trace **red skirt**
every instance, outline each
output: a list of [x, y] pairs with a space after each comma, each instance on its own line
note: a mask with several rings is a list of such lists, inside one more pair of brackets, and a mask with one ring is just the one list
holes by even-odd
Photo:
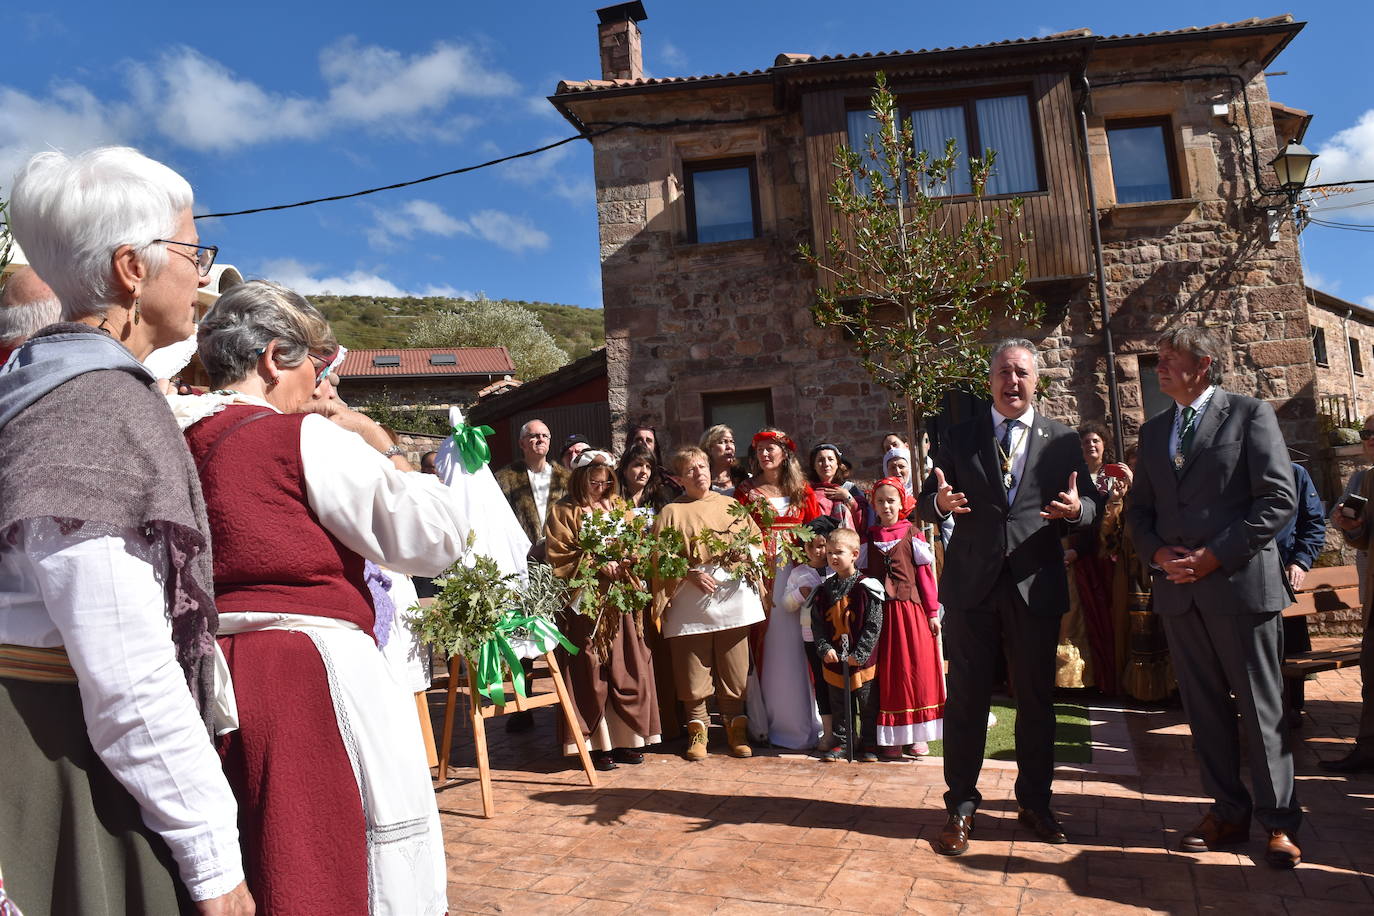
[[879, 703], [877, 744], [884, 746], [900, 746], [943, 738], [943, 717], [946, 695], [938, 642], [930, 630], [928, 619], [920, 604], [910, 601], [890, 599], [885, 602], [883, 625], [876, 653]]
[[331, 916], [369, 912], [368, 865], [365, 822], [359, 787], [340, 733], [323, 662], [312, 640], [302, 632], [258, 631], [219, 638], [234, 684], [241, 728], [220, 738], [218, 748], [229, 781], [238, 801], [247, 883], [262, 916]]

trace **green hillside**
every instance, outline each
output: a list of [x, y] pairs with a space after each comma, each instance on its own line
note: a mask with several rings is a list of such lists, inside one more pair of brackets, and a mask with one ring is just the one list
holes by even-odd
[[[439, 297], [416, 298], [316, 295], [309, 299], [328, 318], [341, 344], [352, 349], [403, 347], [415, 319], [447, 310], [455, 300]], [[573, 360], [604, 344], [604, 324], [602, 310], [561, 304], [498, 299], [536, 313], [545, 330]]]

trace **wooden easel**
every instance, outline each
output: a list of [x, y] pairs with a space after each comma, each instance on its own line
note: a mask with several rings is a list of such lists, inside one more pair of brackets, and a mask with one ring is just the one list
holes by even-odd
[[553, 705], [561, 706], [568, 733], [572, 736], [590, 786], [598, 787], [598, 780], [577, 717], [553, 652], [546, 652], [543, 657], [554, 685], [554, 693], [522, 697], [511, 687], [507, 694], [513, 697], [510, 710], [506, 705], [484, 705], [473, 678], [474, 665], [468, 660], [466, 677], [461, 677], [459, 657], [452, 657], [449, 662], [449, 679], [445, 704], [443, 731], [435, 790], [441, 790], [460, 782], [447, 777], [458, 692], [462, 692], [468, 700], [468, 712], [473, 731], [484, 817], [492, 817], [495, 812], [485, 730], [486, 721], [513, 712], [522, 712]]

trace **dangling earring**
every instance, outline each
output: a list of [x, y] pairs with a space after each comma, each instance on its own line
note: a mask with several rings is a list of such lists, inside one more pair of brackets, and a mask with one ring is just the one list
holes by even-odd
[[133, 324], [136, 326], [140, 324], [141, 317], [140, 298], [136, 295], [133, 305]]

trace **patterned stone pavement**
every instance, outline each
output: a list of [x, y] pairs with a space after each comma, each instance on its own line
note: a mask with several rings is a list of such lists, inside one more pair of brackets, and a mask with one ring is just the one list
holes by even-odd
[[981, 786], [985, 797], [970, 852], [952, 860], [932, 853], [931, 840], [943, 822], [940, 761], [826, 765], [802, 755], [762, 751], [751, 761], [725, 755], [719, 728], [712, 728], [712, 756], [699, 764], [686, 763], [669, 747], [647, 754], [645, 764], [601, 774], [601, 788], [589, 790], [582, 772], [556, 755], [552, 709], [537, 711], [535, 731], [507, 736], [499, 720], [488, 727], [498, 815], [481, 818], [470, 732], [457, 731], [453, 773], [464, 781], [438, 794], [449, 860], [449, 895], [453, 913], [716, 913], [797, 912], [1103, 914], [1118, 912], [1293, 914], [1373, 913], [1374, 903], [1374, 775], [1340, 779], [1322, 774], [1315, 761], [1344, 754], [1358, 713], [1359, 671], [1328, 672], [1308, 684], [1308, 722], [1296, 733], [1300, 796], [1309, 815], [1300, 837], [1305, 863], [1292, 872], [1275, 872], [1263, 864], [1260, 838], [1235, 852], [1194, 855], [1173, 852], [1179, 836], [1205, 813], [1187, 728], [1179, 708], [1105, 707], [1096, 711], [1097, 764], [1056, 772], [1056, 808], [1072, 841], [1056, 848], [1038, 843], [1016, 823], [1011, 765], [989, 765]]

